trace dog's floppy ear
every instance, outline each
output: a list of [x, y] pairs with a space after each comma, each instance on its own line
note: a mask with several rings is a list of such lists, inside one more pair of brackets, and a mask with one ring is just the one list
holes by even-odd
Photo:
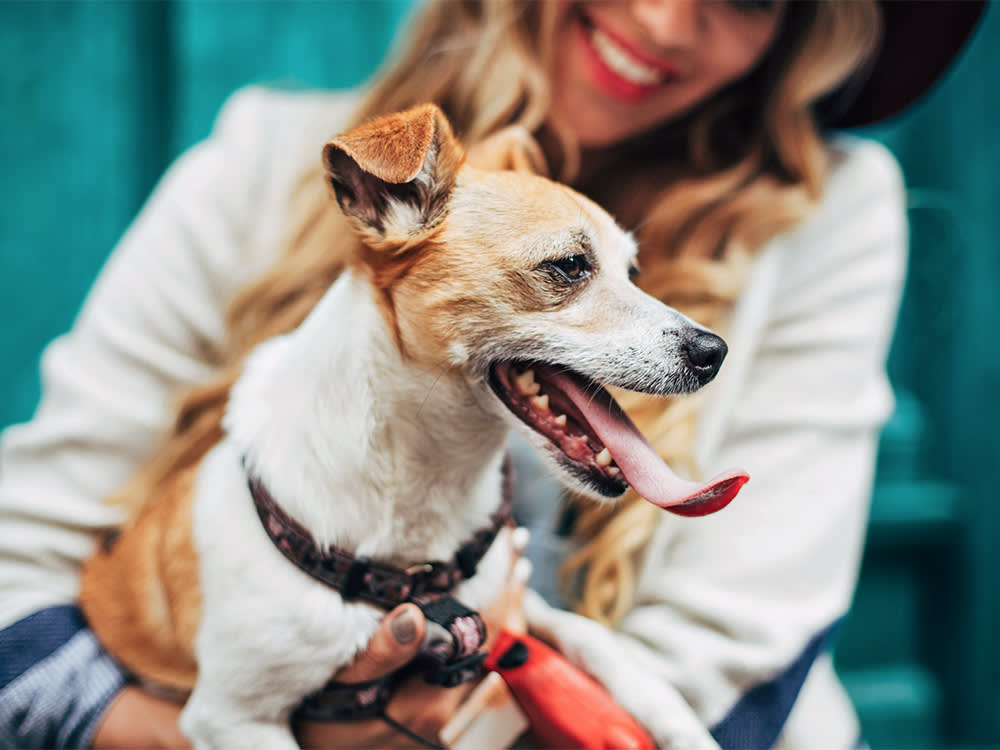
[[546, 160], [541, 148], [527, 129], [517, 124], [502, 129], [471, 146], [468, 152], [468, 162], [473, 166], [484, 170], [525, 172], [546, 177], [550, 176]]
[[447, 120], [437, 105], [427, 104], [400, 113], [378, 118], [331, 140], [324, 146], [323, 159], [329, 180], [341, 209], [369, 241], [378, 245], [406, 241], [440, 222], [446, 213], [448, 200], [464, 157], [464, 151], [455, 138]]

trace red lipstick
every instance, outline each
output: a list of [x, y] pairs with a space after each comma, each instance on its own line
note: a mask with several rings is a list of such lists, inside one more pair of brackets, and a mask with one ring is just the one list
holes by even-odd
[[[662, 59], [654, 58], [640, 50], [616, 33], [596, 24], [581, 11], [577, 15], [576, 32], [578, 42], [582, 48], [585, 68], [595, 86], [613, 98], [629, 103], [635, 103], [662, 89], [676, 77], [677, 71], [669, 62]], [[620, 53], [628, 56], [645, 67], [659, 73], [659, 80], [655, 83], [638, 82], [612, 67], [595, 45], [593, 35], [595, 30], [609, 39], [611, 43], [620, 48]]]

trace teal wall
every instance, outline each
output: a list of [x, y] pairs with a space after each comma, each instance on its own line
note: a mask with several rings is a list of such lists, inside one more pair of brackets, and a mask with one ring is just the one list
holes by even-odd
[[838, 657], [874, 747], [1000, 746], [1000, 585], [1000, 498], [995, 477], [1000, 469], [1000, 335], [996, 329], [1000, 319], [1000, 198], [997, 184], [1000, 171], [1000, 11], [991, 5], [972, 42], [939, 87], [901, 120], [867, 131], [891, 147], [903, 166], [910, 194], [911, 268], [889, 369], [900, 400], [895, 418], [884, 433], [866, 558], [854, 611], [843, 635]]
[[38, 397], [37, 357], [43, 344], [68, 328], [95, 273], [167, 164], [185, 148], [206, 135], [223, 100], [238, 87], [255, 81], [290, 87], [358, 85], [379, 65], [396, 29], [411, 5], [410, 0], [342, 0], [331, 2], [292, 0], [89, 2], [3, 0], [0, 4], [0, 233], [0, 319], [5, 320], [0, 337], [0, 426], [29, 418]]
[[[994, 477], [1000, 468], [1000, 339], [995, 328], [1000, 319], [1000, 204], [995, 186], [1000, 169], [1000, 57], [1000, 16], [991, 7], [973, 43], [941, 86], [903, 119], [868, 131], [898, 154], [910, 185], [913, 233], [911, 273], [890, 366], [900, 405], [883, 438], [870, 538], [855, 609], [840, 638], [836, 659], [862, 714], [867, 736], [875, 748], [1000, 745], [1000, 595], [993, 576], [1000, 571], [1000, 505]], [[68, 328], [93, 276], [163, 169], [182, 149], [205, 135], [222, 100], [237, 87], [255, 81], [290, 86], [353, 86], [378, 65], [411, 0], [274, 1], [0, 2], [0, 268], [0, 364], [0, 426], [29, 418], [38, 395], [37, 358], [44, 343]]]

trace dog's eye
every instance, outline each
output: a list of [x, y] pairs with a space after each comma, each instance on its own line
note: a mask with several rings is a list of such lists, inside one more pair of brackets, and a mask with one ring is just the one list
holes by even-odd
[[634, 263], [629, 266], [628, 273], [629, 280], [634, 283], [638, 277], [640, 273], [640, 268]]
[[591, 269], [590, 263], [585, 255], [579, 254], [558, 259], [547, 261], [545, 265], [553, 270], [558, 276], [567, 281], [578, 281], [584, 279], [588, 276]]

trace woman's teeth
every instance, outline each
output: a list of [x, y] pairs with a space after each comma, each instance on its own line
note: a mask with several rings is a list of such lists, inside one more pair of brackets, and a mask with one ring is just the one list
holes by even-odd
[[600, 29], [593, 28], [591, 32], [591, 37], [594, 48], [601, 59], [611, 70], [626, 80], [640, 86], [653, 86], [663, 83], [665, 78], [662, 73], [637, 60]]

